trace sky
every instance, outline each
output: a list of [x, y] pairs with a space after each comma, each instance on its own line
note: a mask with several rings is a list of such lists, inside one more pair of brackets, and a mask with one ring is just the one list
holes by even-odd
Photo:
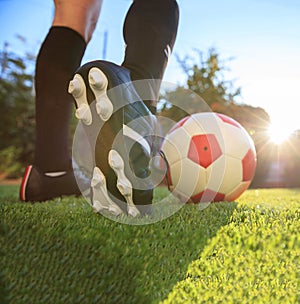
[[[264, 108], [270, 116], [273, 124], [273, 131], [280, 136], [300, 128], [299, 110], [300, 96], [300, 0], [294, 0], [198, 0], [178, 0], [180, 11], [179, 31], [173, 52], [183, 59], [187, 55], [198, 60], [195, 49], [206, 53], [209, 48], [213, 47], [219, 52], [221, 59], [234, 58], [226, 64], [230, 69], [226, 76], [229, 80], [234, 79], [236, 87], [240, 86], [243, 92], [239, 101], [252, 106]], [[25, 49], [37, 54], [40, 45], [48, 31], [52, 21], [54, 6], [52, 0], [0, 0], [0, 48], [4, 47], [5, 42], [9, 42], [9, 50], [22, 53]], [[104, 0], [100, 17], [92, 40], [87, 49], [82, 63], [96, 59], [103, 59], [103, 50], [104, 32], [108, 33], [106, 53], [106, 59], [121, 64], [124, 51], [124, 43], [122, 35], [122, 26], [127, 10], [131, 4], [131, 0]], [[173, 54], [170, 61], [163, 80], [177, 84], [184, 84], [186, 77]], [[15, 36], [20, 35], [26, 38], [26, 44], [20, 42]]]

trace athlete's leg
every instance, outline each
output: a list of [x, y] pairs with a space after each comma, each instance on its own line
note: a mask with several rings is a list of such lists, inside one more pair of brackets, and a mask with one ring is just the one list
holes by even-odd
[[162, 79], [170, 55], [174, 45], [178, 27], [179, 11], [176, 0], [135, 0], [129, 10], [125, 19], [123, 32], [126, 45], [125, 59], [123, 65], [131, 71], [131, 76], [132, 80], [149, 79]]
[[88, 43], [91, 38], [97, 23], [101, 8], [102, 0], [54, 0], [55, 6], [55, 13], [53, 21], [53, 26], [61, 26], [68, 27], [79, 33], [84, 39]]
[[87, 44], [91, 37], [95, 27], [99, 14], [102, 0], [55, 0], [55, 13], [52, 26], [41, 48], [37, 59], [35, 83], [36, 95], [36, 138], [35, 165], [43, 171], [49, 171], [66, 170], [70, 164], [69, 147], [69, 122], [72, 106], [72, 98], [68, 91], [68, 84], [72, 77], [75, 71], [79, 66]]
[[68, 91], [68, 84], [76, 70], [79, 66], [87, 44], [92, 36], [100, 11], [102, 0], [55, 0], [55, 13], [52, 25], [41, 47], [37, 58], [35, 79], [36, 99], [36, 131], [35, 160], [33, 166], [28, 166], [24, 175], [20, 191], [20, 197], [22, 201], [42, 201], [63, 195], [80, 194], [71, 166], [69, 150], [69, 122], [73, 100]]

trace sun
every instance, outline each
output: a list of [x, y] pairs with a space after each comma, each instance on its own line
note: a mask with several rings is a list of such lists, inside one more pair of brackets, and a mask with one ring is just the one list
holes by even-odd
[[290, 135], [292, 134], [292, 130], [289, 128], [288, 128], [283, 124], [271, 123], [268, 129], [268, 132], [270, 141], [277, 145], [280, 145], [289, 139]]

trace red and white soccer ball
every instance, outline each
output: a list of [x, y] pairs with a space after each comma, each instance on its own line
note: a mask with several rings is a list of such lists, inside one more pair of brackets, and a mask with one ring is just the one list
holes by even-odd
[[196, 203], [204, 202], [233, 201], [239, 197], [249, 186], [254, 176], [256, 165], [256, 153], [254, 144], [251, 138], [243, 127], [233, 119], [225, 115], [208, 112], [206, 113], [199, 113], [186, 117], [177, 123], [168, 133], [162, 145], [162, 150], [168, 163], [169, 168], [168, 173], [168, 181], [173, 194], [185, 202], [190, 201]]

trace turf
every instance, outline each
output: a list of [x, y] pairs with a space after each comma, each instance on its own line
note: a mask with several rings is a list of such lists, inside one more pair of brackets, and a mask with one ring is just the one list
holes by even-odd
[[[1, 272], [0, 303], [181, 303], [296, 303], [300, 301], [299, 290], [300, 231], [299, 216], [300, 190], [248, 190], [237, 202], [213, 204], [201, 211], [198, 206], [186, 205], [172, 216], [162, 221], [148, 225], [128, 225], [112, 221], [102, 216], [94, 214], [87, 202], [80, 198], [69, 197], [38, 204], [21, 204], [18, 200], [16, 186], [1, 186], [0, 191], [1, 236]], [[164, 190], [160, 189], [154, 194], [158, 197], [168, 196]]]

